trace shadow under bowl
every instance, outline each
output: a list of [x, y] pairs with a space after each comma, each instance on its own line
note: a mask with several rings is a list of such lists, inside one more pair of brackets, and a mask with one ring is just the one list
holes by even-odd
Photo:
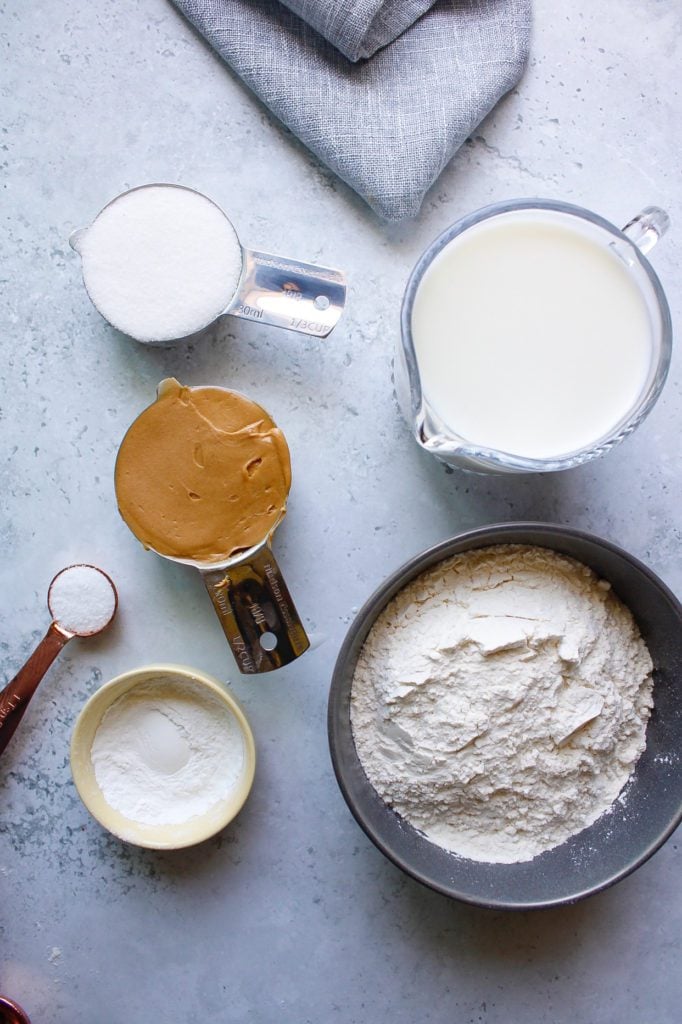
[[[475, 905], [500, 909], [534, 909], [570, 904], [611, 886], [643, 864], [670, 836], [682, 819], [682, 773], [678, 770], [682, 745], [682, 702], [679, 695], [682, 672], [682, 606], [661, 580], [645, 565], [614, 544], [579, 530], [541, 523], [498, 524], [459, 535], [416, 556], [391, 575], [363, 606], [350, 628], [337, 659], [329, 696], [328, 725], [332, 763], [340, 789], [358, 824], [385, 855], [410, 876], [440, 893]], [[358, 655], [376, 618], [395, 595], [416, 576], [455, 554], [497, 544], [519, 544], [545, 547], [580, 561], [611, 583], [614, 592], [631, 611], [648, 646], [654, 665], [654, 704], [646, 735], [646, 747], [626, 788], [624, 801], [618, 801], [594, 823], [559, 846], [526, 862], [511, 864], [484, 863], [455, 855], [434, 844], [390, 809], [369, 783], [356, 752], [350, 720], [351, 687]]]

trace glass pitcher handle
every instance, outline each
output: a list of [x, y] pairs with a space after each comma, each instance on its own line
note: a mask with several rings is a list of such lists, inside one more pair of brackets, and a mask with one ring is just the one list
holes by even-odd
[[669, 215], [662, 208], [651, 206], [645, 208], [624, 226], [622, 231], [641, 252], [646, 255], [667, 231], [670, 225]]

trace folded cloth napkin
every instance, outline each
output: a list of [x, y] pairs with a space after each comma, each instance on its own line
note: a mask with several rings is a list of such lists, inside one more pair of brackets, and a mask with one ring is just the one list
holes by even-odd
[[281, 121], [386, 219], [395, 220], [416, 215], [425, 193], [458, 148], [501, 96], [518, 82], [526, 62], [530, 31], [530, 0], [368, 0], [227, 0], [173, 0], [214, 48]]
[[352, 61], [368, 57], [395, 39], [410, 26], [434, 4], [436, 0], [356, 0], [355, 4], [344, 0], [281, 0], [285, 5], [316, 30]]

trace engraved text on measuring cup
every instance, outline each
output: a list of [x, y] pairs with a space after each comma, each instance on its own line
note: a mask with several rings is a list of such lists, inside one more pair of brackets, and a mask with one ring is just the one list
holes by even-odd
[[292, 317], [290, 320], [289, 325], [292, 329], [312, 331], [312, 332], [321, 333], [326, 329], [325, 325], [321, 323]]
[[273, 594], [276, 600], [281, 614], [287, 628], [293, 628], [294, 624], [278, 583], [276, 573], [271, 564], [267, 563], [264, 567], [264, 571], [270, 585]]
[[255, 663], [249, 652], [243, 639], [240, 635], [230, 635], [228, 637], [231, 648], [235, 656], [241, 663], [245, 672], [255, 672]]
[[242, 304], [237, 307], [236, 312], [245, 317], [256, 319], [262, 319], [263, 315], [263, 311], [262, 310], [252, 306]]
[[[296, 273], [302, 276], [322, 280], [334, 284], [338, 284], [338, 276], [328, 272], [322, 268], [316, 266], [309, 269], [301, 264], [296, 264]], [[272, 268], [291, 272], [291, 263], [278, 260], [274, 258], [264, 256], [259, 254], [259, 263]]]

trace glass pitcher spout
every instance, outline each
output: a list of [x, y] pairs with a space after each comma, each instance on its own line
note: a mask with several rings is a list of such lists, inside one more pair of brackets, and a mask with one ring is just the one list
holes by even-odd
[[394, 366], [394, 387], [398, 404], [407, 422], [411, 424], [414, 437], [420, 446], [442, 460], [457, 459], [466, 444], [465, 440], [453, 433], [450, 427], [440, 420], [428, 404], [423, 393], [421, 378], [410, 329], [405, 325], [411, 313], [411, 299], [409, 305], [404, 301], [402, 313], [403, 322], [402, 337], [397, 339], [397, 348]]
[[460, 453], [465, 445], [465, 440], [452, 433], [448, 427], [444, 429], [444, 425], [436, 424], [427, 411], [423, 410], [414, 420], [414, 427], [416, 440], [424, 449], [439, 457], [446, 458]]

